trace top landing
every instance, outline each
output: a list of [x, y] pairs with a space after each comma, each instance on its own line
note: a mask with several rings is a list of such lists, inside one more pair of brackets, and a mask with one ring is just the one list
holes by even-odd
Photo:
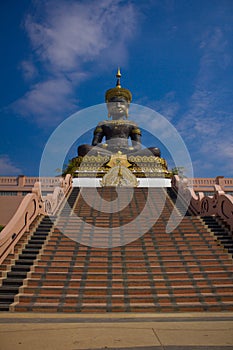
[[[171, 187], [171, 179], [167, 178], [137, 178], [138, 184], [137, 182], [137, 186], [128, 186], [131, 187], [142, 187], [146, 188], [161, 187], [168, 188], [166, 187]], [[102, 187], [102, 180], [99, 178], [95, 178], [84, 177], [80, 178], [73, 178], [72, 185], [74, 187]], [[119, 187], [117, 186], [115, 185], [115, 187]]]

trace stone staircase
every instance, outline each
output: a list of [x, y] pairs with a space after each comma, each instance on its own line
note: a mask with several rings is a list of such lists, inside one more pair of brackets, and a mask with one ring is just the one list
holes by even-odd
[[202, 217], [203, 222], [204, 222], [214, 235], [216, 237], [220, 244], [222, 244], [228, 252], [232, 255], [233, 255], [233, 237], [232, 232], [230, 233], [226, 226], [222, 221], [220, 218], [216, 217], [217, 218], [210, 216], [204, 216], [206, 217]]
[[[14, 300], [15, 295], [19, 293], [19, 289], [27, 275], [33, 265], [35, 260], [49, 233], [53, 225], [51, 218], [45, 216], [39, 224], [35, 231], [31, 235], [17, 255], [17, 259], [13, 259], [10, 267], [8, 268], [5, 264], [5, 271], [3, 270], [1, 282], [0, 293], [0, 311], [8, 311], [10, 304], [12, 304]], [[22, 237], [24, 242], [26, 237]], [[32, 226], [31, 229], [33, 231], [34, 226]]]
[[[177, 218], [182, 220], [171, 233], [166, 233], [166, 226], [175, 204], [163, 188], [150, 189], [150, 197], [146, 188], [135, 188], [131, 197], [132, 189], [122, 188], [117, 191], [113, 188], [87, 189], [80, 191], [74, 187], [67, 202], [55, 219], [55, 224], [49, 224], [49, 218], [45, 217], [32, 236], [19, 259], [13, 264], [0, 289], [2, 303], [11, 311], [20, 312], [156, 312], [215, 311], [233, 311], [232, 257], [199, 217], [187, 215], [182, 218], [176, 209]], [[104, 210], [100, 197], [111, 205], [119, 195], [123, 201], [130, 199], [127, 207], [112, 208], [110, 213]], [[20, 280], [12, 293], [7, 288], [14, 275], [18, 281], [20, 274]], [[147, 211], [140, 221], [135, 220], [147, 205]], [[84, 199], [87, 195], [92, 205], [88, 205]], [[107, 240], [108, 245], [104, 248], [99, 246]], [[3, 298], [9, 294], [11, 298]], [[82, 243], [89, 242], [88, 246]], [[145, 234], [139, 233], [146, 230]], [[37, 241], [40, 246], [36, 247]]]

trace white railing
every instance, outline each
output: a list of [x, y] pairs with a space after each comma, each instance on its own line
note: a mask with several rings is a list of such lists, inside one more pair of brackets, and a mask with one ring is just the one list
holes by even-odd
[[60, 180], [60, 187], [55, 187], [53, 193], [48, 195], [44, 197], [41, 196], [41, 184], [37, 181], [32, 189], [32, 193], [26, 195], [20, 205], [15, 214], [10, 221], [6, 226], [0, 233], [0, 265], [8, 255], [8, 254], [13, 252], [16, 244], [25, 232], [28, 232], [31, 224], [38, 215], [54, 215], [59, 207], [64, 198], [72, 187], [72, 177], [68, 174], [64, 179]]
[[215, 215], [221, 217], [229, 226], [233, 233], [233, 196], [225, 193], [220, 185], [214, 185], [214, 191], [213, 196], [205, 196], [203, 192], [195, 193], [192, 187], [189, 186], [189, 179], [182, 179], [175, 175], [172, 179], [172, 186], [178, 193], [189, 205], [191, 209], [196, 215], [205, 216], [209, 216]]

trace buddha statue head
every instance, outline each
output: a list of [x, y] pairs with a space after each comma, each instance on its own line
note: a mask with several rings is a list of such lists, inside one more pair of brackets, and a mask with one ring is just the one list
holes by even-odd
[[128, 118], [128, 112], [130, 103], [132, 99], [132, 95], [130, 91], [127, 89], [121, 87], [120, 81], [121, 75], [119, 67], [116, 75], [117, 79], [116, 87], [110, 89], [106, 91], [105, 98], [105, 102], [107, 103], [108, 113], [108, 118], [112, 117], [113, 120]]

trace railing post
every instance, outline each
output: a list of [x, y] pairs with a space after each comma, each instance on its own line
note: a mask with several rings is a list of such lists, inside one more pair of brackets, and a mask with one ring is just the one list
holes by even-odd
[[225, 181], [224, 176], [217, 176], [215, 180], [216, 184], [220, 186], [221, 186], [222, 190], [224, 190]]
[[19, 175], [17, 179], [17, 183], [18, 187], [24, 187], [25, 185], [26, 180], [26, 176], [24, 175]]

